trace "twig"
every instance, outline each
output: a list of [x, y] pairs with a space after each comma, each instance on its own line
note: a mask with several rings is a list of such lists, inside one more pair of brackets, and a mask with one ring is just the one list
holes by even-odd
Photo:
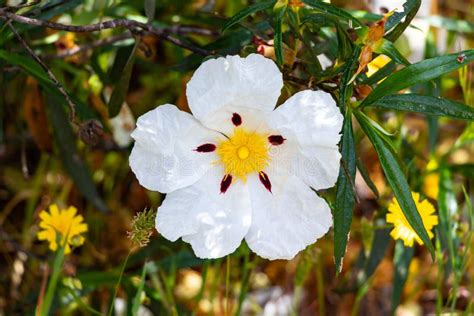
[[17, 11], [23, 8], [30, 7], [40, 3], [42, 1], [40, 0], [36, 0], [31, 2], [28, 3], [28, 2], [21, 4], [13, 6], [7, 6], [3, 8], [6, 10], [13, 11]]
[[52, 59], [69, 57], [91, 49], [112, 44], [123, 40], [128, 39], [133, 37], [133, 35], [129, 33], [124, 33], [115, 36], [104, 38], [82, 46], [77, 46], [71, 49], [66, 50], [58, 54], [53, 54], [46, 55], [42, 58], [46, 60]]
[[[68, 25], [42, 20], [27, 17], [9, 12], [4, 8], [0, 8], [0, 18], [8, 21], [9, 19], [23, 24], [46, 27], [48, 28], [65, 31], [78, 33], [102, 31], [106, 29], [121, 28], [125, 28], [129, 30], [133, 33], [135, 33], [140, 30], [144, 32], [156, 35], [180, 47], [184, 48], [201, 55], [206, 56], [213, 53], [185, 42], [169, 34], [174, 29], [160, 29], [137, 21], [124, 19], [118, 19], [87, 25]], [[192, 27], [188, 27], [187, 31], [191, 31], [196, 32], [198, 29]]]
[[60, 92], [65, 98], [70, 110], [69, 119], [71, 123], [76, 123], [75, 120], [76, 112], [75, 110], [76, 106], [74, 102], [70, 98], [68, 94], [64, 88], [51, 71], [42, 60], [38, 57], [24, 40], [13, 26], [10, 21], [7, 21], [7, 24], [20, 42], [28, 52], [33, 59], [44, 69], [48, 76], [55, 85]]

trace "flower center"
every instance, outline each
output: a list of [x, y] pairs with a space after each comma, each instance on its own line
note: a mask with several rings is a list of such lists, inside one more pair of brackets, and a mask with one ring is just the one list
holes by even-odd
[[267, 140], [267, 135], [260, 134], [255, 132], [249, 132], [244, 130], [243, 128], [237, 127], [229, 138], [221, 142], [217, 146], [217, 153], [225, 169], [225, 173], [233, 176], [246, 182], [246, 176], [250, 173], [258, 173], [264, 169], [268, 164], [269, 158], [268, 150], [269, 148], [269, 144]]
[[242, 160], [247, 159], [249, 156], [250, 152], [248, 148], [249, 147], [243, 146], [239, 148], [237, 153], [238, 153], [239, 158]]

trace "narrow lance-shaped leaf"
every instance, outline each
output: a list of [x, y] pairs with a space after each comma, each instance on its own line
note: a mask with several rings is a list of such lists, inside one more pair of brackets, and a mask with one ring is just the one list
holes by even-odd
[[222, 29], [222, 33], [228, 29], [243, 20], [250, 15], [254, 13], [268, 9], [274, 6], [276, 0], [272, 0], [270, 1], [266, 1], [258, 2], [243, 9], [229, 19], [224, 25]]
[[434, 247], [423, 224], [423, 222], [414, 202], [409, 185], [405, 177], [400, 163], [392, 148], [380, 134], [380, 132], [371, 125], [368, 119], [363, 113], [358, 111], [359, 112], [355, 112], [356, 117], [362, 128], [374, 146], [385, 174], [386, 178], [389, 183], [398, 202], [407, 220], [410, 225], [418, 235], [430, 252], [434, 260]]
[[336, 270], [339, 274], [342, 268], [342, 261], [345, 254], [350, 230], [355, 202], [355, 198], [354, 185], [356, 169], [356, 153], [355, 144], [352, 126], [352, 114], [349, 107], [345, 114], [342, 139], [342, 161], [337, 182], [336, 197], [334, 216], [334, 253]]
[[275, 5], [273, 10], [275, 15], [274, 38], [274, 46], [276, 58], [279, 65], [283, 65], [284, 61], [283, 47], [282, 32], [282, 25], [285, 14], [287, 8], [287, 4], [283, 1], [278, 1]]
[[387, 95], [392, 94], [406, 88], [421, 82], [425, 82], [436, 78], [444, 74], [454, 71], [470, 62], [474, 60], [474, 50], [467, 50], [462, 52], [429, 59], [410, 65], [391, 75], [378, 85], [366, 99], [361, 104], [361, 106], [369, 105]]
[[[39, 83], [42, 87], [47, 93], [55, 96], [57, 100], [62, 100], [59, 102], [64, 102], [64, 97], [46, 74], [42, 68], [32, 59], [19, 54], [8, 52], [0, 49], [0, 58], [13, 65], [19, 66], [24, 72], [38, 80]], [[79, 118], [83, 120], [94, 118], [96, 118], [96, 114], [87, 106], [80, 100], [73, 95], [69, 94], [70, 97], [76, 105], [76, 113]]]
[[422, 113], [428, 115], [445, 116], [457, 119], [470, 120], [474, 120], [474, 108], [464, 104], [446, 99], [429, 96], [414, 94], [395, 94], [386, 96], [376, 101], [372, 104], [370, 106], [396, 110]]
[[387, 40], [382, 38], [381, 40], [380, 38], [380, 44], [375, 47], [374, 51], [377, 53], [386, 55], [399, 64], [406, 65], [406, 66], [410, 64], [410, 63], [398, 50], [394, 45], [393, 43]]
[[132, 50], [124, 67], [121, 75], [119, 80], [114, 88], [108, 104], [109, 112], [109, 116], [112, 117], [116, 116], [119, 112], [123, 104], [126, 95], [128, 91], [130, 81], [133, 67], [135, 59], [135, 53], [137, 48], [139, 44], [139, 40], [137, 40]]
[[[385, 37], [388, 41], [394, 42], [401, 36], [407, 27], [408, 27], [418, 11], [421, 5], [421, 0], [408, 0], [403, 6], [404, 10], [402, 13], [396, 12], [388, 19], [386, 24], [385, 29], [388, 30], [394, 26], [396, 27], [389, 33]], [[401, 22], [404, 16], [405, 20]]]
[[348, 21], [350, 21], [358, 26], [363, 26], [365, 27], [361, 22], [349, 13], [348, 12], [333, 5], [326, 3], [322, 1], [312, 0], [302, 0], [302, 2], [322, 12], [339, 18]]

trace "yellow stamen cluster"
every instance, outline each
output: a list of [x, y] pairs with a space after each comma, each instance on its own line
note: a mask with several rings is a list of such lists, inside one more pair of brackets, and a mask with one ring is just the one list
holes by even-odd
[[[415, 240], [421, 245], [423, 245], [423, 241], [419, 237], [408, 222], [397, 200], [394, 197], [388, 208], [389, 212], [387, 214], [386, 219], [387, 223], [391, 223], [394, 224], [394, 228], [390, 234], [394, 239], [399, 239], [403, 240], [405, 246], [412, 247]], [[412, 196], [423, 222], [423, 224], [430, 238], [434, 237], [432, 230], [438, 223], [438, 219], [433, 206], [428, 200], [421, 200], [419, 193], [412, 192]]]
[[[71, 246], [79, 246], [83, 244], [85, 239], [82, 235], [83, 233], [87, 232], [88, 228], [87, 224], [83, 222], [83, 217], [80, 215], [76, 215], [77, 211], [75, 207], [71, 206], [68, 208], [59, 210], [58, 205], [52, 204], [49, 208], [49, 213], [44, 210], [40, 212], [39, 216], [41, 220], [39, 225], [42, 230], [38, 232], [37, 236], [39, 240], [45, 240], [49, 242], [49, 247], [52, 251], [56, 251], [58, 248], [58, 241], [61, 245], [65, 245], [65, 254], [71, 253]], [[67, 235], [67, 241], [65, 239]]]
[[220, 142], [217, 146], [217, 152], [225, 169], [225, 173], [231, 175], [236, 178], [240, 179], [245, 182], [248, 174], [253, 172], [257, 173], [263, 170], [268, 165], [269, 157], [268, 151], [269, 147], [267, 136], [256, 132], [248, 132], [239, 127], [234, 129], [234, 133], [227, 140]]

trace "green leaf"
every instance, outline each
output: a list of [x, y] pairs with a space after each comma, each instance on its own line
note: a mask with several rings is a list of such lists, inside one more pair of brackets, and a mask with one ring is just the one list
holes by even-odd
[[474, 120], [474, 108], [464, 104], [446, 99], [429, 96], [414, 94], [395, 94], [386, 96], [374, 102], [370, 106], [396, 110], [415, 112], [431, 115], [440, 116], [445, 116], [457, 119], [468, 120]]
[[76, 184], [79, 190], [95, 207], [101, 211], [107, 211], [107, 207], [101, 198], [91, 177], [89, 169], [82, 159], [77, 151], [76, 144], [76, 140], [69, 122], [69, 120], [64, 108], [61, 104], [62, 100], [58, 100], [54, 95], [48, 95], [48, 106], [46, 106], [48, 118], [52, 125], [54, 137], [59, 149], [59, 156], [67, 173], [69, 174]]
[[405, 177], [401, 164], [397, 158], [397, 156], [393, 149], [380, 134], [378, 130], [373, 127], [367, 117], [362, 112], [356, 111], [355, 115], [362, 128], [372, 143], [377, 153], [387, 180], [390, 185], [397, 200], [407, 220], [410, 225], [418, 235], [430, 252], [434, 260], [434, 247], [423, 224], [423, 222], [414, 202], [409, 185]]
[[254, 13], [268, 9], [274, 6], [276, 0], [269, 0], [271, 1], [266, 1], [258, 2], [243, 9], [233, 16], [226, 22], [222, 28], [222, 32], [224, 32], [231, 27], [243, 20], [250, 15]]
[[370, 177], [369, 173], [366, 168], [362, 161], [359, 159], [357, 159], [356, 164], [359, 171], [362, 177], [367, 185], [372, 191], [375, 194], [376, 198], [379, 198], [379, 192], [376, 186]]
[[395, 271], [394, 270], [393, 286], [391, 302], [391, 314], [393, 315], [401, 300], [401, 296], [403, 288], [408, 276], [409, 266], [414, 253], [414, 247], [405, 247], [402, 241], [398, 240], [395, 247], [393, 262], [394, 267]]
[[322, 12], [332, 16], [340, 18], [346, 21], [351, 21], [357, 25], [358, 26], [365, 27], [361, 22], [349, 13], [346, 11], [335, 6], [321, 1], [313, 0], [302, 0], [302, 2]]
[[410, 65], [410, 63], [398, 50], [394, 45], [393, 43], [387, 40], [382, 38], [380, 41], [380, 45], [376, 47], [375, 52], [380, 54], [384, 54], [391, 58], [394, 61], [399, 64], [401, 64], [406, 66]]
[[352, 114], [348, 106], [345, 116], [343, 130], [341, 150], [342, 156], [342, 164], [339, 171], [336, 189], [336, 198], [334, 216], [334, 253], [336, 269], [338, 273], [342, 270], [342, 263], [346, 250], [352, 219], [355, 202], [354, 185], [356, 169], [356, 154], [355, 143], [352, 126]]
[[[348, 96], [350, 96], [352, 91], [352, 84], [349, 88], [349, 83], [351, 79], [358, 64], [358, 60], [360, 52], [360, 47], [355, 45], [352, 55], [351, 59], [347, 62], [341, 79], [340, 86], [339, 102], [339, 106], [343, 112], [345, 112], [346, 104]], [[348, 92], [349, 89], [349, 94]]]
[[[388, 77], [375, 88], [372, 92], [361, 104], [361, 106], [368, 105], [385, 96], [396, 92], [421, 82], [425, 82], [437, 78], [442, 75], [453, 71], [465, 65], [474, 60], [474, 50], [467, 50], [462, 52], [424, 60], [420, 62], [410, 65]], [[462, 62], [458, 60], [460, 57], [464, 58]]]
[[287, 7], [286, 3], [281, 4], [278, 1], [275, 5], [273, 10], [275, 15], [274, 36], [274, 46], [277, 62], [281, 67], [284, 63], [283, 43], [282, 38], [282, 25], [284, 16], [286, 12]]
[[136, 40], [135, 44], [133, 48], [123, 69], [122, 73], [118, 82], [115, 86], [109, 101], [108, 106], [109, 112], [109, 116], [112, 117], [116, 116], [119, 112], [125, 100], [125, 97], [128, 91], [130, 81], [134, 63], [135, 61], [135, 52], [139, 45], [139, 40]]
[[[385, 29], [388, 30], [395, 26], [393, 30], [384, 37], [391, 42], [395, 42], [403, 33], [407, 27], [408, 27], [418, 11], [421, 5], [421, 0], [409, 0], [403, 5], [404, 11], [400, 13], [396, 11], [392, 16], [388, 18], [386, 24]], [[401, 21], [405, 16], [405, 19], [402, 23]]]
[[361, 78], [361, 83], [363, 84], [372, 85], [378, 82], [395, 72], [396, 68], [396, 63], [392, 60], [387, 64], [380, 69], [371, 76], [369, 77], [363, 77], [359, 74], [359, 78]]
[[[37, 62], [32, 59], [18, 54], [8, 52], [0, 49], [0, 58], [13, 65], [19, 66], [25, 73], [35, 78], [47, 93], [55, 96], [58, 101], [62, 104], [65, 104], [64, 97], [46, 74], [39, 64], [35, 63]], [[76, 104], [76, 113], [78, 117], [84, 120], [86, 119], [97, 118], [97, 115], [87, 106], [77, 98], [69, 93], [70, 98]]]

